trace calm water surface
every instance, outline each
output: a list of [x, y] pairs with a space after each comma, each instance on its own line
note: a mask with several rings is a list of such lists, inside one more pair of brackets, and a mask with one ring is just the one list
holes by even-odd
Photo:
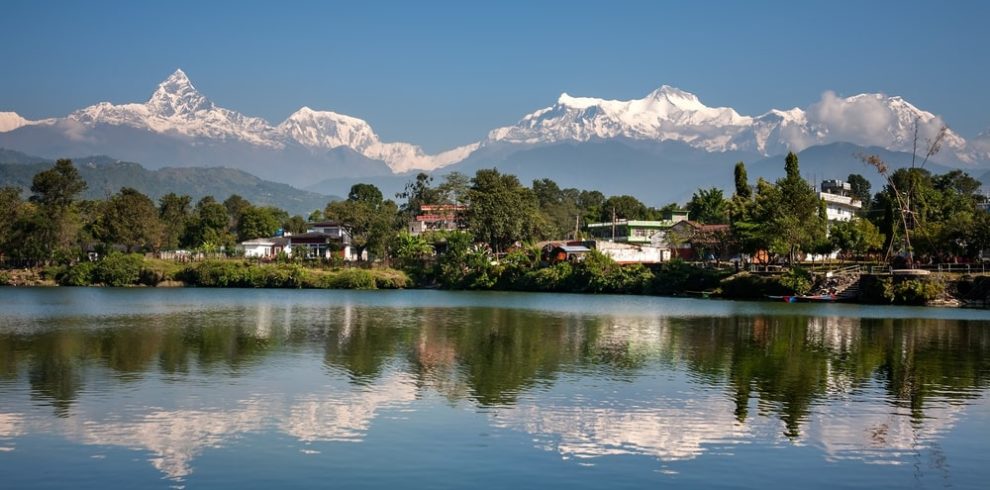
[[633, 297], [419, 291], [371, 292], [176, 289], [0, 288], [0, 488], [614, 488], [990, 488], [990, 315], [987, 311], [731, 302]]

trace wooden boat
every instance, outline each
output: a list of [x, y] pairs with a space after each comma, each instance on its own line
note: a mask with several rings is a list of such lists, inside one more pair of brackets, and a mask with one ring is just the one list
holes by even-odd
[[823, 294], [819, 295], [796, 296], [798, 302], [833, 302], [837, 299], [835, 294]]
[[781, 296], [775, 295], [767, 295], [767, 299], [777, 300], [789, 303], [806, 302], [832, 302], [836, 301], [836, 295], [832, 294], [823, 294], [821, 295], [785, 295]]
[[793, 303], [797, 302], [797, 296], [793, 296], [787, 295], [783, 296], [775, 295], [765, 295], [769, 299], [781, 301], [788, 303]]

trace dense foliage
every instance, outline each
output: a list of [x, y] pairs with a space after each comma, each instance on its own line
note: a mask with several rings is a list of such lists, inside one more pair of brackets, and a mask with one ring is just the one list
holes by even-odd
[[[551, 264], [536, 246], [543, 240], [584, 239], [587, 223], [617, 220], [655, 220], [679, 206], [674, 202], [658, 210], [629, 195], [606, 196], [599, 191], [562, 188], [551, 179], [535, 180], [529, 188], [513, 176], [491, 169], [480, 170], [472, 177], [453, 172], [437, 183], [427, 174], [418, 174], [393, 201], [371, 184], [355, 184], [345, 200], [332, 202], [304, 218], [233, 195], [221, 202], [208, 195], [195, 202], [190, 197], [167, 193], [156, 201], [128, 186], [102, 200], [79, 199], [87, 185], [71, 162], [63, 159], [34, 177], [27, 200], [18, 188], [0, 188], [0, 257], [18, 264], [53, 266], [60, 284], [151, 285], [174, 279], [201, 286], [378, 288], [416, 285], [457, 289], [485, 289], [603, 293], [676, 294], [715, 290], [731, 297], [810, 292], [813, 277], [796, 266], [775, 277], [736, 275], [678, 261], [652, 266], [618, 264], [595, 250], [577, 260]], [[853, 197], [864, 201], [863, 215], [847, 222], [827, 222], [824, 204], [811, 184], [801, 176], [797, 156], [789, 153], [784, 162], [785, 176], [773, 183], [760, 179], [751, 187], [743, 162], [734, 165], [735, 193], [727, 200], [720, 188], [698, 189], [686, 205], [692, 221], [725, 227], [691, 225], [682, 236], [670, 231], [664, 238], [670, 246], [691, 248], [697, 256], [721, 261], [736, 257], [795, 265], [807, 254], [825, 255], [837, 251], [845, 258], [878, 257], [883, 251], [907, 250], [906, 229], [912, 237], [911, 253], [936, 261], [954, 257], [975, 258], [990, 246], [990, 213], [980, 210], [979, 182], [959, 170], [936, 176], [921, 168], [901, 169], [891, 173], [888, 185], [871, 197], [869, 181], [856, 173], [848, 177]], [[227, 260], [172, 267], [155, 266], [135, 253], [182, 249], [232, 255], [236, 242], [275, 235], [278, 230], [303, 234], [312, 220], [336, 220], [350, 235], [354, 249], [368, 251], [372, 260], [404, 271], [353, 269], [330, 271], [301, 264], [300, 258], [282, 257], [274, 265]], [[461, 229], [414, 236], [401, 230], [427, 204], [457, 205]], [[937, 284], [904, 282], [879, 287], [881, 300], [908, 303], [924, 302], [942, 293]]]

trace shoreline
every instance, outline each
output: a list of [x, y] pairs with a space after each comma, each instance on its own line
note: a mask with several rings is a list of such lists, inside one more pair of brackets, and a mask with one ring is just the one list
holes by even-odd
[[[765, 296], [736, 297], [702, 291], [678, 291], [666, 294], [635, 292], [606, 292], [518, 289], [486, 288], [443, 288], [436, 284], [416, 285], [406, 277], [406, 283], [391, 284], [381, 287], [374, 281], [309, 283], [295, 282], [280, 285], [235, 283], [217, 284], [197, 284], [174, 278], [163, 278], [154, 284], [107, 284], [99, 283], [77, 284], [60, 284], [56, 279], [43, 277], [44, 268], [22, 269], [0, 269], [0, 275], [6, 275], [4, 283], [0, 284], [0, 288], [49, 288], [72, 287], [107, 288], [220, 289], [263, 289], [356, 290], [423, 290], [537, 293], [556, 293], [597, 296], [604, 294], [622, 296], [633, 296], [667, 298], [687, 298], [732, 301], [751, 301], [765, 303], [810, 303], [814, 302], [851, 304], [862, 306], [914, 306], [937, 308], [990, 309], [990, 301], [970, 301], [950, 295], [920, 304], [869, 301], [862, 298], [852, 300], [796, 301], [784, 301]], [[344, 274], [373, 275], [375, 270], [389, 273], [405, 273], [395, 269], [362, 269], [354, 268], [335, 271]], [[319, 268], [311, 268], [293, 265], [293, 269], [311, 274], [331, 274], [335, 272]], [[990, 276], [986, 281], [990, 286]], [[361, 271], [355, 273], [345, 271]], [[958, 280], [949, 282], [962, 282]]]

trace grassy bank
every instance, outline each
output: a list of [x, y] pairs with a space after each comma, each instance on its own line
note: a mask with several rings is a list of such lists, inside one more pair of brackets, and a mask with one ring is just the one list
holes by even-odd
[[408, 276], [403, 272], [395, 269], [322, 268], [305, 266], [297, 264], [265, 264], [241, 260], [210, 260], [185, 264], [148, 258], [135, 254], [113, 254], [98, 262], [82, 262], [69, 266], [52, 267], [41, 270], [40, 275], [54, 280], [57, 284], [65, 286], [141, 286], [182, 285], [202, 287], [347, 289], [396, 289], [408, 287], [410, 283]]
[[[623, 266], [598, 253], [591, 253], [583, 261], [542, 264], [531, 254], [516, 252], [497, 262], [482, 257], [462, 256], [458, 262], [448, 258], [406, 266], [407, 271], [388, 268], [333, 268], [290, 263], [268, 263], [231, 259], [184, 263], [149, 258], [136, 254], [113, 254], [100, 261], [42, 268], [0, 270], [0, 285], [41, 286], [186, 286], [228, 288], [382, 289], [427, 288], [544, 292], [628, 294], [675, 296], [702, 293], [728, 299], [759, 300], [771, 295], [808, 294], [816, 279], [804, 269], [795, 268], [781, 274], [768, 275], [712, 269], [677, 261], [651, 267], [640, 265]], [[949, 280], [939, 275], [911, 277], [866, 276], [860, 280], [860, 303], [913, 305], [944, 304], [959, 299], [973, 304], [990, 303], [990, 278], [970, 277]]]

